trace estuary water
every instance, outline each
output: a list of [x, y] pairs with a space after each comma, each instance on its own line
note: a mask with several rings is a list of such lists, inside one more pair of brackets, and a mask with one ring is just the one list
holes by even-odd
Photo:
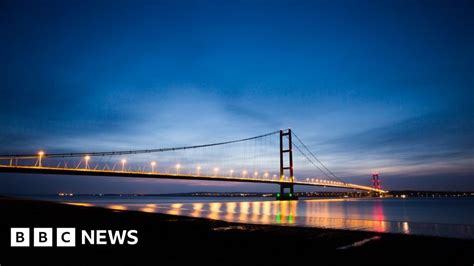
[[272, 198], [259, 198], [237, 197], [228, 198], [216, 197], [159, 197], [137, 196], [105, 196], [99, 197], [79, 196], [50, 198], [47, 199], [83, 206], [96, 206], [119, 210], [129, 210], [206, 218], [234, 222], [327, 228], [396, 233], [474, 239], [474, 198], [368, 198], [346, 199], [302, 199], [298, 201], [276, 201]]

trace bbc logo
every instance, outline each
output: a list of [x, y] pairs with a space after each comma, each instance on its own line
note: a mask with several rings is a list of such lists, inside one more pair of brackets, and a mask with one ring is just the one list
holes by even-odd
[[[32, 238], [34, 247], [53, 247], [53, 228], [33, 228], [33, 233]], [[30, 240], [30, 228], [11, 228], [11, 247], [29, 247], [31, 243]], [[75, 228], [56, 228], [56, 247], [75, 247]]]

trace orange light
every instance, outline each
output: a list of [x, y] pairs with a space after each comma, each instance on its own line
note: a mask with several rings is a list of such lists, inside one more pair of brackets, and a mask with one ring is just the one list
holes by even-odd
[[108, 208], [113, 210], [122, 211], [127, 210], [127, 207], [123, 205], [118, 205], [119, 204], [115, 205], [109, 205], [107, 206]]
[[92, 204], [88, 203], [72, 202], [65, 202], [65, 204], [77, 206], [88, 207], [95, 206]]

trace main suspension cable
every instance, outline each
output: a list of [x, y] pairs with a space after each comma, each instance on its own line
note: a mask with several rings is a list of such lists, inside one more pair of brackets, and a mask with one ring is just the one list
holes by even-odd
[[[224, 145], [247, 141], [261, 138], [279, 133], [279, 131], [275, 131], [273, 132], [253, 137], [236, 140], [230, 141], [207, 144], [188, 146], [177, 147], [167, 148], [149, 149], [141, 150], [117, 151], [99, 152], [88, 152], [66, 153], [60, 153], [44, 154], [43, 158], [47, 157], [51, 158], [56, 157], [64, 158], [65, 157], [79, 157], [88, 155], [89, 156], [96, 156], [119, 155], [138, 154], [163, 152], [172, 151], [201, 148], [208, 147]], [[18, 157], [23, 158], [36, 158], [39, 156], [36, 154], [30, 154], [28, 155], [0, 155], [0, 159], [6, 159]]]

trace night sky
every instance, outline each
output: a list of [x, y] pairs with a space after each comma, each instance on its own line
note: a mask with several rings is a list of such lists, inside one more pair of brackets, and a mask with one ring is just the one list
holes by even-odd
[[[40, 149], [48, 151], [79, 151], [151, 148], [198, 144], [242, 138], [291, 127], [330, 168], [345, 181], [369, 185], [372, 171], [380, 171], [383, 187], [387, 189], [474, 190], [474, 5], [472, 1], [160, 1], [2, 1], [0, 5], [0, 153], [34, 153]], [[149, 193], [203, 191], [274, 191], [277, 187], [252, 184], [181, 182], [90, 177], [37, 176], [1, 174], [0, 193], [55, 193], [62, 191], [77, 193]]]

